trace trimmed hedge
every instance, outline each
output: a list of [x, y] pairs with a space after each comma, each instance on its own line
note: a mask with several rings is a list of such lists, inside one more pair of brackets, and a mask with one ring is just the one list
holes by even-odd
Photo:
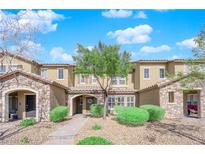
[[68, 114], [69, 112], [69, 108], [65, 106], [58, 106], [53, 109], [52, 110], [50, 113], [50, 120], [54, 122], [58, 122], [63, 121]]
[[151, 104], [146, 105], [143, 105], [139, 107], [149, 112], [149, 121], [154, 121], [163, 119], [165, 114], [165, 110], [159, 106], [155, 105], [149, 105]]
[[149, 114], [146, 110], [135, 107], [121, 107], [119, 106], [115, 108], [116, 116], [117, 121], [122, 124], [129, 125], [139, 125], [143, 124], [149, 120]]
[[90, 136], [92, 137], [87, 137], [81, 140], [76, 144], [80, 145], [111, 145], [112, 143], [112, 142], [106, 139], [99, 136]]
[[36, 122], [37, 121], [33, 118], [29, 118], [21, 120], [20, 125], [22, 127], [27, 127], [35, 124]]
[[100, 104], [92, 104], [90, 107], [90, 112], [92, 117], [102, 117], [103, 115], [103, 110], [104, 106]]

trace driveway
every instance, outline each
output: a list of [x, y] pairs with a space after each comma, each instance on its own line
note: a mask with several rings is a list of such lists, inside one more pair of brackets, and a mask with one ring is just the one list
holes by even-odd
[[76, 114], [78, 115], [74, 115], [70, 121], [65, 125], [61, 127], [52, 133], [48, 136], [48, 141], [43, 144], [52, 145], [57, 145], [61, 144], [65, 145], [74, 144], [74, 138], [78, 133], [80, 129], [84, 126], [88, 119], [81, 114]]

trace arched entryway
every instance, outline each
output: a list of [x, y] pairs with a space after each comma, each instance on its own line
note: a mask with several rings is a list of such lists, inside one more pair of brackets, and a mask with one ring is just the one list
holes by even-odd
[[3, 121], [11, 121], [19, 119], [29, 118], [34, 117], [32, 118], [36, 118], [37, 121], [38, 119], [37, 107], [38, 103], [38, 94], [36, 91], [25, 89], [16, 89], [9, 91], [5, 92], [4, 97], [4, 103], [3, 101], [4, 110]]
[[73, 113], [71, 113], [72, 115], [77, 114], [83, 114], [81, 113], [85, 114], [89, 113], [90, 107], [93, 103], [97, 103], [97, 98], [95, 96], [89, 95], [79, 95], [72, 98], [72, 107], [71, 111]]

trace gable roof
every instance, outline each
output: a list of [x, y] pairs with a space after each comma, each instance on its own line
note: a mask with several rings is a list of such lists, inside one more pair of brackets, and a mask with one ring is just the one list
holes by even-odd
[[24, 55], [17, 53], [19, 54], [17, 54], [10, 52], [0, 52], [0, 57], [2, 55], [6, 55], [20, 59], [28, 62], [38, 64], [38, 65], [40, 64], [36, 61]]
[[62, 89], [68, 90], [69, 88], [57, 82], [47, 79], [43, 78], [40, 76], [33, 73], [22, 71], [24, 70], [17, 70], [10, 72], [0, 76], [0, 81], [6, 78], [7, 77], [14, 75], [14, 74], [19, 75], [19, 74], [25, 76], [32, 78], [36, 80], [38, 80], [44, 83], [56, 86], [57, 87], [64, 88]]
[[188, 75], [183, 75], [185, 76], [181, 77], [171, 80], [164, 80], [160, 82], [157, 82], [157, 83], [150, 86], [144, 88], [137, 91], [139, 93], [149, 90], [156, 89], [156, 88], [160, 88], [170, 85], [183, 79], [189, 76], [189, 74], [186, 74]]

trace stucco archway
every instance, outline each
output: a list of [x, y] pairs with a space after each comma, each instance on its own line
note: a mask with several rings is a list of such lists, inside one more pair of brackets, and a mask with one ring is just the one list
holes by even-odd
[[[76, 103], [76, 99], [81, 97], [82, 99], [82, 109], [79, 110], [82, 110], [82, 113], [85, 113], [87, 109], [87, 99], [90, 98], [94, 98], [92, 99], [96, 101], [97, 104], [98, 100], [98, 97], [94, 95], [90, 94], [78, 94], [76, 95], [75, 95], [71, 97], [70, 96], [70, 101], [69, 105], [70, 109], [70, 114], [71, 116], [75, 114], [76, 114], [76, 110], [75, 106], [77, 102]], [[79, 101], [78, 103], [80, 103]], [[79, 113], [81, 113], [80, 111]]]
[[7, 90], [2, 92], [2, 106], [3, 110], [2, 115], [2, 122], [6, 122], [9, 121], [9, 94], [13, 93], [14, 92], [20, 92], [25, 91], [34, 93], [36, 98], [35, 102], [36, 110], [35, 117], [38, 122], [40, 120], [39, 115], [38, 104], [39, 106], [39, 92], [30, 88], [26, 87], [17, 87], [19, 88], [15, 88]]

